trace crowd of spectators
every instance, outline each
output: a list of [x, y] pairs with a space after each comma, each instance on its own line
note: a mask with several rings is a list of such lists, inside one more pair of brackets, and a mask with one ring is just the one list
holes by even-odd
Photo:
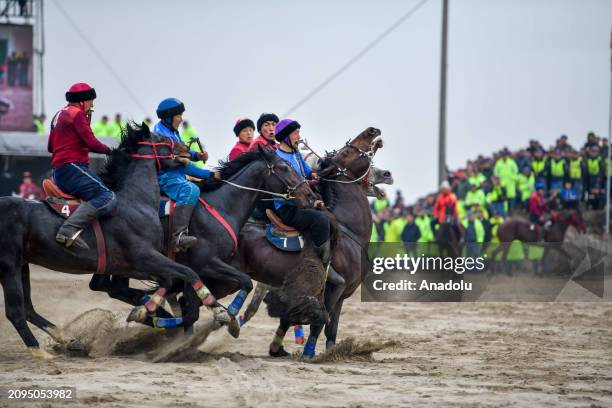
[[[526, 148], [512, 152], [505, 148], [489, 157], [482, 155], [467, 162], [465, 167], [449, 172], [448, 183], [457, 200], [457, 221], [466, 242], [495, 242], [497, 228], [508, 216], [518, 212], [528, 216], [530, 209], [530, 199], [536, 190], [554, 208], [572, 208], [600, 210], [604, 208], [606, 201], [607, 166], [612, 171], [612, 163], [608, 163], [608, 150], [610, 146], [608, 140], [589, 132], [585, 143], [578, 147], [571, 146], [566, 135], [562, 135], [552, 147], [546, 149], [536, 140], [531, 140]], [[372, 202], [373, 219], [372, 242], [433, 242], [437, 222], [433, 216], [437, 193], [427, 194], [412, 205], [405, 205], [402, 193], [398, 190], [394, 199], [380, 198]]]

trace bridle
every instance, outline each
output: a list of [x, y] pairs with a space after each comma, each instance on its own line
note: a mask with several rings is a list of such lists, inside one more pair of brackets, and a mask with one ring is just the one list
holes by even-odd
[[[156, 159], [156, 167], [158, 171], [161, 169], [161, 159], [174, 159], [178, 156], [174, 154], [175, 141], [171, 138], [167, 137], [160, 142], [140, 141], [136, 143], [139, 145], [153, 146], [153, 154], [128, 154], [128, 157], [133, 158], [152, 159]], [[158, 151], [158, 146], [168, 147], [170, 153], [167, 155], [160, 155]], [[180, 154], [179, 157], [183, 157]]]
[[[330, 152], [326, 152], [325, 160], [331, 163], [336, 169], [336, 173], [331, 175], [330, 178], [319, 177], [320, 180], [333, 183], [349, 184], [358, 183], [365, 179], [364, 185], [365, 183], [367, 186], [367, 179], [374, 164], [373, 161], [375, 155], [377, 151], [376, 147], [382, 138], [379, 134], [371, 141], [369, 150], [363, 150], [356, 146], [351, 144], [350, 140], [345, 143], [345, 148], [351, 148], [356, 150], [360, 154], [344, 167], [333, 158], [338, 154], [339, 150], [334, 150]], [[365, 172], [361, 176], [357, 177], [350, 174], [350, 167], [358, 160], [360, 160], [367, 157], [368, 162], [368, 166]], [[303, 145], [320, 159], [322, 158], [303, 141], [299, 140]], [[350, 180], [338, 180], [335, 178], [341, 176], [348, 178]]]

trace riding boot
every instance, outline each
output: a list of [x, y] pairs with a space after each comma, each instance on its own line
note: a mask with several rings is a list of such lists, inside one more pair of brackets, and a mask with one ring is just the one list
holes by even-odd
[[333, 267], [329, 267], [328, 270], [327, 279], [327, 283], [329, 283], [335, 286], [342, 286], [346, 284], [345, 280], [344, 279]]
[[82, 231], [98, 217], [98, 213], [97, 209], [87, 202], [83, 202], [77, 209], [77, 210], [68, 217], [58, 231], [56, 235], [56, 241], [68, 247], [74, 245], [85, 249], [89, 248], [86, 242], [79, 237]]
[[197, 242], [197, 238], [186, 234], [188, 234], [188, 228], [193, 210], [195, 206], [189, 205], [182, 205], [175, 208], [173, 220], [172, 242], [173, 242], [175, 252], [185, 251], [194, 246]]
[[326, 240], [323, 244], [319, 246], [315, 246], [315, 252], [317, 255], [321, 260], [326, 269], [331, 259], [331, 252], [330, 239]]

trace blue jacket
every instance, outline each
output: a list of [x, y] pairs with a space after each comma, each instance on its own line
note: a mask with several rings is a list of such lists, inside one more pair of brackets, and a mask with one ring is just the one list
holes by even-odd
[[403, 242], [410, 242], [414, 243], [418, 242], [418, 241], [421, 236], [420, 230], [419, 229], [417, 225], [413, 222], [411, 223], [407, 223], [403, 229], [401, 237]]
[[[201, 179], [211, 177], [211, 171], [200, 168], [190, 163], [189, 165], [172, 169], [161, 169], [158, 174], [160, 175], [172, 172], [177, 173], [175, 175], [185, 177], [183, 176], [187, 175]], [[160, 121], [153, 127], [153, 133], [165, 136], [171, 138], [176, 143], [184, 144], [178, 132], [170, 129]], [[190, 152], [192, 161], [197, 161], [197, 152], [192, 150]]]
[[[276, 154], [283, 159], [303, 178], [310, 178], [312, 174], [312, 170], [310, 166], [306, 163], [299, 151], [295, 151], [290, 153], [282, 151], [280, 148], [276, 150]], [[275, 209], [279, 209], [281, 207], [285, 205], [295, 205], [292, 201], [281, 199], [275, 199], [274, 201]]]

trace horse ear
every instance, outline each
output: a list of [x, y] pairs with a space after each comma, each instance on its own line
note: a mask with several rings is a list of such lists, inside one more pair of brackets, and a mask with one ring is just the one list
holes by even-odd
[[150, 134], [150, 129], [144, 120], [141, 124], [141, 128], [147, 135]]
[[260, 144], [257, 145], [257, 146], [260, 153], [262, 155], [266, 162], [270, 162], [272, 158], [270, 149], [266, 148], [265, 148]]

